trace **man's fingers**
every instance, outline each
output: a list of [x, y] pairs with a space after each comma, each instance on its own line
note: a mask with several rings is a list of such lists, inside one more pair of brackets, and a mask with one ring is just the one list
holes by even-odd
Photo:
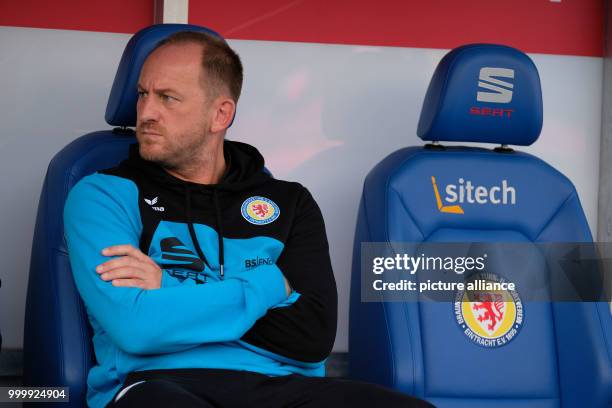
[[142, 265], [142, 261], [138, 260], [133, 257], [129, 256], [123, 256], [118, 258], [114, 258], [101, 264], [96, 267], [96, 272], [101, 273], [108, 272], [114, 269], [122, 267], [138, 267]]
[[121, 267], [113, 269], [112, 271], [101, 273], [100, 278], [106, 281], [118, 279], [132, 278], [141, 279], [144, 277], [144, 273], [141, 269], [132, 267]]
[[129, 244], [124, 245], [117, 245], [105, 248], [102, 250], [102, 254], [106, 256], [117, 256], [126, 255], [133, 256], [138, 259], [142, 260], [146, 260], [151, 259], [144, 254], [137, 248]]
[[160, 268], [151, 258], [144, 254], [137, 248], [129, 244], [125, 245], [117, 245], [102, 249], [102, 254], [113, 258], [97, 266], [96, 271], [104, 281], [112, 281], [113, 286], [127, 286], [136, 287], [144, 289], [158, 289], [161, 285], [162, 272]]
[[132, 287], [143, 288], [145, 282], [139, 279], [116, 279], [112, 281], [112, 285], [118, 287]]
[[108, 256], [125, 255], [134, 248], [132, 245], [128, 244], [123, 244], [125, 245], [116, 245], [105, 248], [102, 249], [102, 254]]

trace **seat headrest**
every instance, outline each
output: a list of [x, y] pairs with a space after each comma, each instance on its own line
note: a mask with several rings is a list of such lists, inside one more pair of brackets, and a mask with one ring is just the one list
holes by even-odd
[[437, 66], [426, 94], [418, 126], [417, 134], [421, 139], [431, 141], [453, 141], [476, 142], [521, 145], [530, 145], [538, 138], [542, 127], [542, 99], [539, 75], [534, 63], [525, 53], [511, 47], [491, 44], [472, 44], [459, 47], [446, 54]]
[[129, 41], [123, 53], [113, 84], [106, 109], [105, 120], [110, 126], [136, 126], [137, 83], [142, 66], [146, 58], [159, 42], [178, 31], [198, 31], [214, 35], [221, 38], [219, 34], [212, 30], [200, 26], [185, 24], [158, 24], [143, 29], [136, 33]]

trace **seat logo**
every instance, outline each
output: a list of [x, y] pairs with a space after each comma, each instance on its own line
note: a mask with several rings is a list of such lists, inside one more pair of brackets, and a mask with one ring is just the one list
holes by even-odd
[[263, 225], [268, 224], [276, 220], [280, 214], [280, 210], [277, 204], [267, 198], [259, 196], [254, 196], [245, 200], [241, 206], [241, 213], [244, 219], [250, 223], [256, 225]]
[[459, 214], [464, 214], [462, 207], [458, 205], [454, 205], [448, 206], [443, 205], [437, 185], [436, 180], [434, 176], [431, 177], [435, 197], [437, 205], [439, 211], [444, 213]]
[[515, 205], [517, 193], [515, 188], [509, 185], [508, 181], [504, 179], [499, 186], [494, 186], [490, 187], [475, 185], [472, 181], [459, 178], [457, 184], [448, 184], [444, 190], [445, 195], [442, 199], [436, 180], [435, 176], [431, 176], [431, 180], [434, 194], [438, 210], [443, 213], [456, 214], [464, 214], [464, 210], [462, 204], [472, 204]]
[[469, 340], [478, 345], [487, 348], [494, 348], [504, 346], [516, 337], [523, 325], [524, 313], [522, 302], [516, 290], [490, 290], [494, 283], [508, 283], [505, 279], [493, 273], [476, 273], [469, 278], [472, 290], [468, 291], [464, 290], [457, 292], [453, 308], [453, 312], [460, 329]]
[[515, 73], [514, 69], [488, 67], [484, 67], [480, 69], [478, 87], [488, 91], [477, 91], [477, 101], [481, 102], [500, 103], [507, 103], [511, 102], [513, 95], [513, 83], [499, 79], [497, 78], [507, 78], [514, 79]]
[[149, 205], [150, 205], [153, 210], [156, 211], [162, 212], [166, 210], [165, 209], [164, 207], [156, 206], [155, 205], [158, 201], [158, 197], [155, 197], [151, 199], [144, 198], [144, 201]]
[[176, 237], [167, 237], [160, 241], [160, 246], [162, 263], [159, 264], [161, 268], [171, 276], [175, 277], [179, 282], [183, 282], [187, 279], [191, 279], [198, 283], [205, 283], [206, 277], [203, 273], [205, 266], [204, 262], [194, 252], [189, 249]]

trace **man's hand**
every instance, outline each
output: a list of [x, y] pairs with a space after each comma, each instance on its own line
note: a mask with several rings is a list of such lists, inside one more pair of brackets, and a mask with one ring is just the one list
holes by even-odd
[[293, 291], [293, 290], [285, 276], [283, 274], [283, 277], [285, 285], [286, 296], [289, 297]]
[[118, 245], [106, 248], [102, 250], [102, 254], [106, 256], [120, 256], [103, 263], [96, 267], [96, 272], [100, 274], [101, 278], [106, 281], [112, 280], [113, 286], [136, 287], [143, 289], [158, 289], [161, 287], [162, 271], [160, 267], [149, 257], [136, 248], [131, 245]]
[[[102, 250], [102, 254], [106, 256], [120, 256], [103, 263], [96, 267], [96, 272], [100, 275], [103, 280], [107, 281], [111, 280], [114, 286], [132, 287], [136, 287], [144, 289], [158, 289], [161, 287], [162, 271], [160, 267], [149, 257], [133, 246], [129, 245], [122, 245], [112, 246]], [[287, 279], [283, 276], [285, 286], [286, 296], [289, 296], [293, 290]]]

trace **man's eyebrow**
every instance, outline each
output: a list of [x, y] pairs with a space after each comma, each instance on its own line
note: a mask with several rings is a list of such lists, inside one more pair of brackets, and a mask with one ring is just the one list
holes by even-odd
[[[167, 93], [169, 92], [174, 93], [178, 93], [177, 91], [171, 88], [162, 88], [160, 89], [154, 89], [154, 92], [159, 94], [162, 93]], [[137, 83], [137, 89], [142, 90], [143, 90], [146, 88], [139, 83], [138, 85]]]
[[172, 93], [176, 94], [179, 93], [175, 90], [171, 88], [164, 88], [162, 89], [154, 89], [154, 92], [158, 94]]

